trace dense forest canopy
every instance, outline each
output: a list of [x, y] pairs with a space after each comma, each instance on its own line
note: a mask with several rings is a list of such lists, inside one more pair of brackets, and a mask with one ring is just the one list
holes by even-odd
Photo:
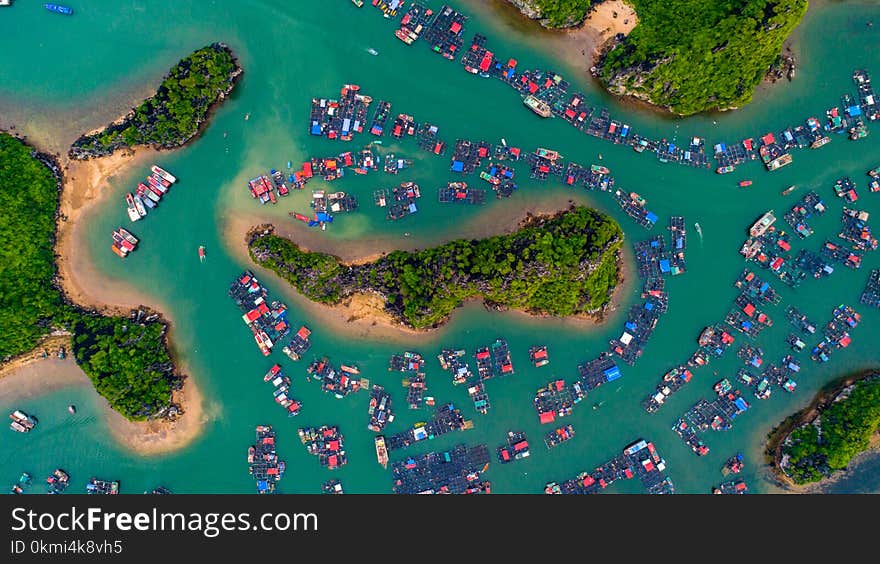
[[49, 168], [36, 158], [35, 150], [10, 135], [0, 132], [0, 336], [0, 361], [33, 349], [41, 338], [51, 331], [54, 320], [64, 312], [65, 306], [54, 282], [56, 272], [54, 258], [55, 218], [59, 203], [58, 180]]
[[515, 4], [521, 4], [525, 7], [531, 8], [537, 16], [546, 27], [564, 27], [573, 25], [583, 21], [589, 8], [593, 2], [590, 0], [520, 0], [512, 2]]
[[807, 424], [792, 432], [783, 447], [783, 454], [789, 457], [784, 471], [797, 483], [806, 483], [818, 481], [836, 471], [846, 468], [852, 459], [867, 448], [871, 437], [877, 432], [880, 425], [880, 376], [876, 375], [856, 383], [848, 398], [833, 403], [821, 412], [818, 425]]
[[634, 95], [677, 113], [686, 115], [708, 110], [738, 107], [750, 101], [754, 90], [779, 55], [784, 41], [802, 19], [808, 7], [806, 0], [629, 0], [635, 9], [640, 22], [623, 41], [608, 51], [600, 63], [600, 78], [613, 93]]
[[482, 298], [490, 305], [558, 316], [599, 313], [609, 301], [619, 277], [619, 251], [623, 238], [621, 228], [609, 217], [589, 208], [578, 207], [550, 218], [542, 218], [513, 233], [480, 240], [457, 240], [429, 249], [414, 252], [396, 251], [368, 264], [348, 267], [331, 255], [303, 251], [290, 241], [271, 234], [252, 237], [249, 245], [252, 259], [282, 276], [307, 297], [320, 303], [335, 304], [355, 293], [376, 292], [385, 298], [387, 311], [404, 324], [417, 328], [436, 326], [467, 298]]
[[56, 269], [54, 247], [60, 176], [56, 165], [48, 156], [39, 154], [20, 140], [0, 132], [0, 336], [0, 362], [33, 349], [42, 337], [56, 327], [73, 332], [74, 356], [99, 393], [107, 399], [112, 407], [130, 419], [142, 419], [163, 414], [172, 405], [171, 390], [182, 382], [173, 367], [164, 336], [167, 326], [162, 320], [138, 321], [122, 317], [108, 317], [67, 304], [55, 282]]
[[158, 88], [156, 94], [139, 105], [120, 123], [109, 125], [101, 132], [81, 137], [75, 141], [70, 151], [71, 158], [84, 158], [107, 155], [122, 147], [132, 147], [138, 145], [151, 145], [161, 148], [172, 148], [180, 146], [193, 137], [204, 122], [211, 107], [231, 91], [241, 71], [230, 49], [225, 44], [215, 43], [196, 51], [180, 61], [171, 69]]

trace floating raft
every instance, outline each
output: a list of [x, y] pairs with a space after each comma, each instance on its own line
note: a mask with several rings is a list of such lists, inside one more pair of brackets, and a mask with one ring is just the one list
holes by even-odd
[[727, 430], [731, 428], [734, 419], [750, 407], [739, 390], [734, 388], [728, 379], [723, 379], [715, 384], [713, 388], [718, 396], [712, 401], [701, 399], [680, 418], [672, 428], [699, 457], [708, 454], [709, 448], [698, 438], [697, 433], [711, 429], [716, 431]]
[[525, 433], [521, 431], [509, 431], [507, 437], [507, 441], [505, 445], [499, 446], [496, 450], [497, 456], [500, 463], [506, 464], [515, 460], [520, 460], [530, 456], [529, 447]]
[[256, 427], [256, 442], [248, 450], [249, 473], [256, 479], [257, 491], [261, 494], [274, 493], [277, 483], [283, 476], [286, 464], [278, 459], [276, 451], [276, 434], [272, 429], [271, 425], [261, 425]]
[[566, 384], [564, 380], [560, 379], [550, 382], [536, 392], [533, 402], [541, 424], [553, 423], [557, 417], [563, 417], [572, 413], [573, 407], [583, 399], [587, 393], [581, 382], [577, 381], [570, 385]]
[[800, 238], [804, 239], [813, 234], [813, 229], [806, 220], [816, 215], [819, 216], [823, 215], [826, 209], [826, 205], [815, 191], [811, 191], [806, 194], [783, 215], [784, 220]]
[[482, 479], [481, 474], [488, 469], [490, 461], [489, 451], [486, 445], [478, 445], [471, 447], [461, 444], [447, 451], [441, 452], [430, 452], [420, 456], [394, 462], [392, 468], [392, 492], [396, 494], [437, 494], [442, 493], [457, 494], [490, 493], [491, 489], [489, 482]]
[[335, 494], [340, 495], [344, 493], [342, 482], [338, 479], [332, 479], [322, 483], [321, 489], [323, 494]]
[[464, 26], [468, 17], [444, 4], [424, 34], [424, 38], [429, 44], [432, 50], [447, 59], [453, 60], [461, 50], [463, 43]]
[[822, 363], [827, 362], [835, 349], [846, 348], [851, 344], [850, 330], [858, 326], [861, 316], [852, 307], [842, 304], [834, 308], [831, 320], [824, 326], [823, 331], [824, 338], [811, 350], [811, 357], [816, 361]]
[[668, 297], [664, 290], [664, 279], [659, 277], [652, 277], [645, 280], [641, 296], [645, 301], [640, 304], [632, 306], [628, 312], [623, 332], [620, 337], [609, 341], [609, 352], [615, 354], [628, 364], [633, 365], [641, 355], [645, 346], [655, 330], [658, 321], [661, 315], [666, 312], [668, 305]]
[[246, 270], [231, 284], [228, 294], [243, 313], [242, 319], [254, 335], [254, 339], [264, 356], [268, 356], [271, 352], [274, 344], [285, 337], [290, 331], [290, 326], [287, 320], [287, 306], [281, 302], [275, 301], [268, 303], [268, 291], [261, 285], [251, 271]]
[[545, 494], [592, 494], [599, 493], [619, 479], [630, 479], [636, 476], [650, 494], [674, 494], [674, 486], [672, 480], [665, 475], [666, 464], [652, 443], [642, 439], [626, 447], [621, 454], [602, 464], [592, 471], [581, 473], [577, 476], [561, 483], [551, 482], [545, 486]]
[[285, 346], [282, 350], [291, 360], [297, 361], [301, 359], [303, 354], [309, 350], [311, 346], [310, 340], [309, 339], [312, 331], [305, 326], [302, 326], [294, 335], [289, 344]]
[[275, 402], [285, 409], [288, 416], [291, 417], [298, 415], [301, 409], [302, 404], [300, 401], [290, 397], [290, 379], [283, 374], [280, 365], [276, 364], [264, 375], [263, 380], [272, 384], [273, 388], [273, 395]]
[[92, 477], [86, 485], [86, 493], [94, 495], [115, 495], [119, 493], [119, 481], [108, 481], [102, 480]]
[[871, 307], [880, 308], [880, 269], [874, 269], [871, 272], [866, 283], [865, 288], [860, 298], [860, 303]]
[[403, 386], [407, 388], [407, 401], [410, 409], [419, 409], [422, 405], [424, 401], [424, 394], [427, 389], [425, 381], [424, 363], [424, 359], [421, 354], [415, 352], [407, 351], [406, 352], [392, 355], [389, 361], [389, 371], [394, 371], [406, 373], [407, 377], [403, 382]]
[[575, 433], [573, 425], [569, 424], [557, 428], [545, 434], [544, 441], [548, 449], [552, 448], [570, 440], [575, 437]]
[[317, 428], [310, 427], [300, 428], [298, 432], [301, 441], [306, 447], [308, 453], [318, 457], [320, 465], [333, 470], [346, 464], [347, 458], [343, 443], [343, 436], [336, 426], [323, 425]]
[[412, 429], [390, 436], [387, 441], [387, 447], [389, 451], [405, 448], [416, 442], [433, 439], [438, 436], [455, 431], [462, 431], [472, 428], [472, 423], [465, 420], [460, 411], [451, 403], [450, 403], [437, 408], [430, 421], [426, 423], [417, 423]]
[[327, 357], [323, 357], [313, 361], [307, 368], [307, 372], [315, 380], [319, 381], [324, 392], [334, 394], [336, 398], [341, 398], [358, 391], [361, 387], [360, 380], [356, 377], [359, 373], [357, 367], [342, 365], [338, 370], [332, 365]]
[[449, 182], [445, 188], [440, 188], [438, 192], [438, 199], [440, 203], [459, 203], [481, 205], [485, 203], [486, 195], [486, 191], [469, 187], [467, 183], [459, 181], [460, 182]]
[[679, 390], [692, 379], [693, 375], [688, 366], [684, 365], [679, 365], [666, 372], [657, 386], [654, 394], [645, 399], [642, 404], [646, 411], [650, 413], [656, 412], [665, 402], [671, 395]]
[[470, 367], [463, 359], [466, 353], [464, 350], [459, 350], [443, 349], [438, 357], [442, 369], [451, 372], [453, 376], [453, 385], [465, 384], [469, 395], [474, 403], [474, 407], [476, 411], [482, 414], [486, 414], [490, 407], [489, 398], [484, 386], [483, 379], [478, 375], [474, 374]]
[[375, 432], [382, 432], [386, 425], [394, 420], [394, 416], [391, 408], [392, 404], [390, 393], [386, 392], [382, 386], [374, 385], [370, 393], [370, 397], [368, 407], [368, 413], [370, 417], [370, 421], [368, 425], [368, 429]]
[[47, 478], [47, 492], [50, 494], [61, 494], [66, 490], [69, 484], [69, 474], [62, 469], [57, 468]]
[[346, 84], [341, 88], [339, 100], [320, 98], [312, 98], [309, 134], [317, 136], [322, 136], [332, 140], [338, 139], [345, 141], [351, 140], [353, 135], [362, 132], [369, 106], [372, 101], [371, 97], [361, 94], [359, 85]]

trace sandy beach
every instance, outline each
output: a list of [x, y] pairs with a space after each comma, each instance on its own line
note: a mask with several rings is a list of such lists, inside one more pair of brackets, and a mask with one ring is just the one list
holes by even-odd
[[[272, 223], [275, 227], [275, 234], [292, 240], [305, 250], [333, 254], [346, 263], [359, 264], [377, 259], [394, 250], [416, 250], [443, 243], [447, 239], [389, 238], [375, 238], [346, 241], [342, 246], [318, 230], [302, 228], [297, 224], [252, 213], [229, 215], [222, 217], [224, 240], [232, 255], [261, 277], [273, 280], [295, 306], [320, 319], [334, 330], [354, 338], [381, 339], [426, 342], [441, 339], [448, 322], [435, 329], [416, 330], [401, 324], [385, 311], [383, 298], [370, 294], [358, 294], [335, 306], [315, 303], [299, 294], [292, 286], [272, 272], [253, 264], [247, 252], [246, 235], [254, 226]], [[514, 231], [528, 215], [553, 214], [568, 208], [573, 203], [589, 204], [589, 200], [579, 194], [560, 194], [533, 202], [505, 200], [479, 217], [456, 228], [455, 238], [481, 238]], [[517, 320], [530, 319], [536, 322], [586, 329], [604, 325], [619, 309], [623, 298], [628, 295], [632, 280], [631, 257], [624, 254], [621, 275], [622, 280], [613, 294], [606, 321], [598, 322], [591, 316], [578, 316], [561, 319], [549, 316], [539, 316], [517, 311], [497, 312], [498, 316], [514, 316]], [[483, 307], [482, 299], [467, 300], [449, 319], [454, 319], [457, 313], [466, 308]]]

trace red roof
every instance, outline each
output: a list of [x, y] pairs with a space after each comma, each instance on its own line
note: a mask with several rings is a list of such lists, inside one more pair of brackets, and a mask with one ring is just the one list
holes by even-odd
[[268, 306], [264, 302], [259, 305], [257, 309], [260, 313], [261, 314], [266, 314], [270, 311]]
[[552, 422], [555, 420], [555, 413], [551, 411], [547, 412], [539, 414], [540, 424], [544, 424]]
[[625, 470], [625, 474], [626, 478], [632, 478], [633, 474], [633, 473], [630, 468], [626, 468]]
[[848, 347], [851, 342], [851, 338], [849, 335], [845, 335], [839, 342], [840, 346], [844, 348]]
[[565, 115], [570, 118], [572, 118], [576, 115], [574, 110], [570, 108], [565, 111]]
[[559, 391], [563, 390], [564, 386], [564, 381], [562, 380], [557, 380], [555, 383], [556, 390]]
[[753, 147], [753, 140], [750, 138], [743, 141], [743, 144], [746, 150], [751, 151]]
[[486, 157], [488, 153], [488, 149], [485, 147], [480, 147], [478, 151], [478, 155], [481, 157]]
[[771, 268], [774, 270], [778, 270], [784, 263], [784, 261], [781, 257], [777, 257], [771, 264]]
[[302, 170], [303, 170], [303, 174], [308, 178], [312, 177], [313, 174], [311, 162], [304, 162]]
[[530, 82], [528, 88], [530, 93], [534, 94], [538, 89], [538, 85], [533, 82]]
[[501, 452], [501, 455], [502, 459], [506, 461], [510, 459], [510, 455], [508, 450], [507, 449], [503, 449]]
[[519, 451], [523, 450], [528, 448], [528, 444], [526, 440], [518, 442], [514, 446], [514, 450]]
[[489, 351], [485, 350], [487, 351], [481, 351], [476, 354], [476, 358], [479, 359], [484, 359], [489, 357]]
[[333, 467], [337, 466], [337, 456], [335, 455], [331, 455], [328, 459], [328, 466]]
[[450, 27], [450, 31], [454, 33], [458, 33], [462, 28], [461, 24], [458, 22], [453, 22]]
[[777, 243], [779, 247], [786, 251], [790, 251], [791, 247], [789, 243], [787, 241], [783, 240], [779, 240]]
[[589, 486], [595, 483], [595, 479], [592, 476], [588, 475], [583, 479], [583, 485], [585, 486]]
[[750, 317], [754, 315], [756, 309], [754, 305], [750, 303], [743, 308], [744, 313]]
[[303, 326], [298, 330], [297, 334], [300, 338], [304, 339], [308, 338], [311, 332], [310, 331], [307, 327]]
[[647, 461], [644, 465], [645, 470], [649, 472], [655, 469], [654, 465], [651, 461]]
[[513, 369], [512, 364], [506, 364], [502, 366], [502, 372], [505, 373], [513, 371]]
[[775, 143], [775, 138], [772, 132], [767, 134], [761, 138], [763, 143], [767, 145]]
[[260, 312], [256, 309], [252, 310], [246, 314], [246, 318], [248, 322], [252, 322], [259, 318], [260, 316]]
[[512, 68], [514, 68], [517, 66], [517, 62], [516, 59], [511, 58], [506, 65]]
[[337, 440], [332, 440], [334, 441], [330, 441], [327, 445], [328, 450], [334, 451], [338, 451], [339, 449], [339, 441]]

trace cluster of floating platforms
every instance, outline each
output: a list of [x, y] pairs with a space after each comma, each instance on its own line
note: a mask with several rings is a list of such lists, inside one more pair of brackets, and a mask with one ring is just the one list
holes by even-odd
[[744, 494], [748, 493], [748, 489], [746, 483], [740, 479], [723, 482], [712, 488], [712, 494]]
[[529, 446], [524, 432], [520, 431], [508, 431], [506, 444], [499, 446], [496, 450], [499, 463], [506, 464], [515, 460], [520, 460], [530, 456]]
[[619, 479], [630, 479], [636, 476], [644, 486], [648, 494], [674, 494], [674, 485], [670, 478], [665, 475], [666, 464], [652, 443], [644, 440], [640, 440], [625, 448], [621, 454], [602, 464], [592, 471], [581, 473], [577, 476], [561, 483], [551, 482], [545, 486], [545, 494], [592, 494], [599, 493]]
[[826, 209], [826, 205], [815, 191], [811, 191], [806, 194], [783, 215], [784, 220], [800, 238], [804, 239], [813, 234], [813, 230], [810, 226], [807, 220], [815, 215], [819, 216], [823, 215]]
[[390, 394], [381, 386], [377, 385], [373, 385], [370, 395], [368, 410], [370, 421], [368, 425], [368, 429], [377, 433], [382, 431], [388, 423], [393, 422], [394, 416], [391, 407], [392, 403]]
[[257, 490], [259, 494], [273, 493], [276, 487], [276, 483], [282, 478], [285, 470], [285, 463], [279, 460], [276, 451], [276, 434], [272, 429], [271, 425], [256, 426], [256, 442], [248, 450], [248, 457], [249, 471], [256, 481]]
[[[270, 203], [275, 204], [278, 200], [277, 196], [289, 196], [290, 190], [281, 172], [275, 169], [271, 169], [268, 175], [264, 174], [253, 178], [248, 181], [248, 188], [253, 198], [258, 200], [262, 204]], [[301, 177], [293, 176], [291, 180], [291, 185], [296, 189], [300, 189], [304, 186], [305, 180]]]
[[92, 477], [86, 485], [86, 494], [95, 495], [115, 495], [119, 493], [119, 481], [107, 481]]
[[308, 453], [318, 457], [319, 463], [328, 469], [333, 470], [346, 464], [347, 458], [343, 445], [343, 436], [336, 426], [324, 425], [318, 428], [308, 427], [299, 429], [298, 434], [301, 441], [306, 447]]
[[646, 411], [650, 413], [656, 412], [665, 402], [668, 397], [679, 390], [692, 379], [693, 375], [689, 367], [685, 365], [679, 365], [666, 372], [657, 386], [654, 394], [645, 399], [642, 404]]
[[515, 172], [512, 167], [490, 161], [484, 170], [479, 173], [480, 178], [490, 184], [498, 199], [510, 197], [517, 188], [513, 180]]
[[471, 188], [466, 182], [460, 181], [455, 182], [449, 182], [445, 188], [440, 188], [438, 192], [438, 198], [440, 203], [458, 203], [480, 205], [484, 204], [486, 200], [486, 191], [482, 189]]
[[735, 418], [750, 407], [739, 390], [733, 388], [729, 380], [725, 378], [713, 386], [717, 396], [713, 401], [701, 399], [680, 418], [672, 428], [699, 457], [708, 454], [710, 448], [698, 437], [698, 433], [710, 429], [717, 431], [730, 429]]
[[321, 490], [323, 494], [332, 494], [339, 495], [344, 494], [344, 491], [342, 483], [339, 479], [332, 479], [322, 483]]
[[47, 494], [60, 494], [64, 492], [69, 485], [70, 476], [67, 472], [57, 467], [47, 478]]
[[472, 141], [464, 139], [458, 139], [455, 144], [451, 162], [450, 171], [465, 174], [470, 174], [474, 173], [481, 168], [483, 159], [489, 158], [492, 155], [493, 147], [491, 143], [484, 141]]
[[627, 193], [620, 190], [615, 190], [614, 195], [615, 200], [624, 212], [639, 224], [647, 229], [651, 229], [658, 220], [658, 216], [647, 209], [647, 203], [645, 199], [635, 192], [631, 192]]
[[858, 199], [858, 195], [855, 183], [848, 177], [843, 177], [836, 180], [833, 188], [836, 196], [850, 203], [855, 203]]
[[552, 423], [558, 417], [563, 417], [571, 414], [575, 405], [585, 397], [587, 392], [579, 380], [570, 385], [566, 384], [564, 380], [560, 379], [550, 382], [536, 392], [533, 402], [541, 424]]
[[474, 426], [471, 421], [466, 421], [460, 411], [453, 404], [449, 403], [438, 407], [428, 423], [418, 423], [412, 428], [403, 432], [390, 436], [387, 441], [387, 447], [389, 451], [405, 448], [417, 442], [424, 440], [430, 440], [450, 432], [470, 429]]
[[327, 357], [322, 357], [313, 361], [306, 369], [313, 379], [319, 381], [324, 392], [333, 394], [338, 398], [344, 397], [361, 389], [363, 382], [358, 378], [359, 370], [356, 366], [342, 365], [338, 370], [332, 365]]
[[415, 202], [421, 195], [419, 186], [413, 182], [409, 181], [400, 184], [400, 185], [389, 190], [381, 189], [374, 192], [374, 203], [378, 206], [387, 208], [386, 218], [390, 220], [397, 220], [413, 214], [417, 212], [418, 208]]
[[878, 246], [878, 240], [873, 237], [869, 224], [868, 226], [869, 213], [844, 207], [842, 213], [841, 220], [843, 227], [838, 236], [852, 245], [853, 249], [858, 251], [865, 252], [876, 250]]
[[669, 227], [671, 243], [671, 250], [667, 250], [665, 239], [661, 234], [647, 240], [634, 243], [635, 258], [639, 275], [644, 279], [665, 276], [676, 276], [682, 274], [686, 271], [685, 255], [686, 243], [686, 230], [683, 217], [672, 216]]
[[290, 332], [290, 326], [287, 320], [287, 308], [285, 304], [275, 301], [268, 303], [268, 291], [261, 285], [251, 271], [246, 270], [231, 284], [228, 294], [243, 313], [242, 317], [245, 323], [252, 332], [255, 340], [263, 355], [267, 356], [271, 353], [273, 346]]
[[[755, 262], [762, 268], [770, 271], [786, 284], [792, 287], [798, 287], [807, 274], [804, 268], [811, 268], [808, 264], [810, 257], [820, 258], [816, 254], [803, 250], [796, 261], [788, 254], [791, 250], [791, 242], [788, 233], [777, 229], [771, 225], [762, 232], [750, 236], [740, 249], [740, 253], [748, 260]], [[819, 267], [820, 272], [825, 271], [824, 266], [821, 262], [813, 268]], [[771, 211], [761, 218], [771, 217], [775, 221]], [[750, 233], [756, 233], [754, 225]]]
[[366, 122], [366, 117], [369, 106], [372, 101], [371, 97], [361, 94], [359, 86], [347, 84], [341, 89], [339, 100], [319, 98], [312, 98], [309, 134], [316, 136], [322, 136], [332, 140], [337, 139], [345, 141], [351, 140], [354, 134], [361, 133]]
[[416, 457], [394, 462], [392, 468], [393, 485], [392, 492], [396, 494], [459, 494], [490, 493], [491, 489], [489, 482], [482, 479], [482, 473], [488, 469], [490, 461], [489, 451], [486, 445], [478, 445], [471, 447], [461, 444], [447, 451], [441, 452], [432, 452]]
[[664, 290], [665, 282], [662, 277], [649, 277], [644, 282], [641, 296], [644, 301], [640, 304], [632, 306], [627, 315], [627, 320], [624, 325], [624, 330], [619, 338], [609, 340], [609, 351], [618, 356], [629, 365], [633, 365], [641, 355], [645, 346], [653, 333], [661, 315], [667, 311], [668, 305], [668, 296]]
[[292, 360], [297, 361], [301, 359], [303, 354], [309, 350], [311, 346], [310, 337], [312, 331], [305, 326], [301, 326], [299, 330], [294, 335], [289, 344], [283, 347], [282, 352]]
[[297, 416], [301, 409], [302, 405], [300, 401], [289, 396], [291, 380], [283, 374], [280, 365], [274, 364], [263, 377], [264, 382], [272, 383], [273, 389], [273, 397], [276, 403], [283, 407], [289, 417]]
[[479, 374], [475, 374], [464, 359], [466, 352], [462, 349], [457, 350], [443, 349], [438, 357], [442, 369], [451, 372], [454, 385], [466, 385], [468, 393], [472, 400], [476, 411], [482, 414], [487, 414], [490, 407], [489, 397], [485, 389], [484, 380]]
[[425, 393], [427, 389], [426, 382], [426, 376], [424, 370], [424, 359], [421, 354], [415, 352], [407, 351], [406, 352], [392, 355], [389, 361], [389, 371], [401, 372], [407, 375], [403, 382], [403, 386], [407, 388], [407, 402], [410, 409], [420, 409], [425, 401]]
[[691, 366], [703, 366], [709, 364], [711, 357], [720, 358], [735, 341], [735, 337], [728, 331], [724, 324], [719, 323], [705, 327], [697, 339], [698, 343], [698, 348], [687, 363]]
[[865, 286], [865, 288], [860, 298], [860, 303], [871, 307], [880, 308], [880, 269], [874, 269], [870, 274]]
[[823, 331], [824, 338], [812, 349], [811, 356], [815, 361], [824, 363], [830, 360], [833, 350], [848, 347], [851, 343], [850, 330], [858, 326], [861, 316], [852, 307], [842, 304], [834, 308], [831, 320], [824, 326]]
[[548, 449], [555, 447], [574, 438], [575, 432], [573, 425], [570, 424], [564, 425], [547, 432], [544, 436], [544, 442]]

